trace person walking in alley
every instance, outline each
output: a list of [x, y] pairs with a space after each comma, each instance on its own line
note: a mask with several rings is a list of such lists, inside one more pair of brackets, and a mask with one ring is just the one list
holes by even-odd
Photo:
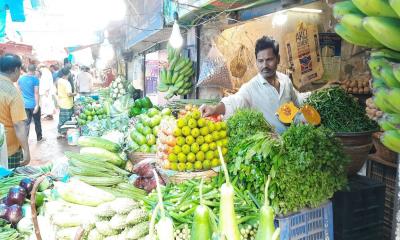
[[40, 106], [44, 115], [44, 119], [49, 120], [53, 120], [53, 116], [55, 109], [53, 98], [53, 97], [55, 93], [55, 88], [53, 83], [53, 79], [51, 71], [47, 68], [47, 67], [43, 66], [40, 68], [41, 74], [41, 76], [39, 84]]
[[26, 122], [28, 130], [28, 136], [29, 134], [29, 129], [33, 117], [37, 139], [38, 142], [45, 140], [42, 135], [41, 118], [41, 109], [39, 103], [39, 80], [36, 75], [36, 65], [30, 64], [28, 67], [28, 73], [20, 77], [18, 81], [18, 85], [20, 89], [23, 96], [27, 118]]
[[8, 159], [8, 167], [13, 168], [29, 164], [30, 160], [30, 152], [28, 142], [28, 134], [25, 121], [27, 117], [24, 108], [24, 103], [22, 95], [13, 84], [19, 79], [22, 64], [21, 59], [16, 55], [10, 54], [6, 54], [0, 57], [0, 121], [4, 126], [6, 130], [6, 136]]
[[59, 134], [57, 138], [64, 138], [65, 136], [65, 130], [61, 129], [61, 128], [65, 123], [66, 122], [71, 119], [72, 116], [74, 111], [73, 108], [73, 98], [76, 94], [77, 93], [73, 93], [71, 84], [68, 80], [70, 73], [70, 71], [66, 68], [64, 68], [59, 71], [59, 78], [57, 81], [58, 103], [59, 109], [60, 107], [59, 117], [58, 132]]
[[82, 66], [81, 68], [81, 72], [77, 75], [76, 79], [77, 91], [78, 91], [80, 95], [85, 96], [91, 93], [92, 90], [93, 78], [88, 67]]

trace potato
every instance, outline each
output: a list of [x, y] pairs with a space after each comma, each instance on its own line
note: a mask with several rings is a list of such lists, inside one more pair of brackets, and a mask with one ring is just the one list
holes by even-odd
[[376, 111], [375, 116], [378, 117], [382, 117], [384, 113], [383, 111]]
[[352, 93], [353, 92], [351, 87], [350, 86], [347, 90], [348, 93]]
[[364, 87], [363, 90], [364, 95], [365, 94], [369, 94], [370, 92], [370, 88], [368, 87]]
[[354, 87], [353, 86], [352, 91], [354, 94], [358, 94], [359, 92], [357, 87]]
[[349, 86], [353, 88], [357, 86], [357, 83], [354, 81], [352, 81]]

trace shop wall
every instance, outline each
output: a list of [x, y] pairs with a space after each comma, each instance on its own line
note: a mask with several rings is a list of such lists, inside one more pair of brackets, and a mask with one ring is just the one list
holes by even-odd
[[[323, 13], [311, 13], [292, 11], [283, 11], [274, 13], [263, 17], [248, 21], [240, 25], [225, 30], [218, 36], [216, 41], [218, 48], [224, 56], [228, 63], [235, 57], [242, 43], [248, 51], [248, 69], [245, 75], [241, 79], [233, 78], [236, 89], [244, 83], [248, 81], [256, 75], [257, 71], [255, 65], [255, 59], [254, 48], [256, 40], [264, 35], [271, 36], [280, 43], [280, 50], [281, 60], [279, 70], [283, 72], [289, 67], [288, 60], [284, 47], [285, 37], [288, 33], [296, 31], [297, 24], [301, 21], [307, 24], [317, 24], [319, 32], [333, 32], [333, 28], [335, 23], [332, 14], [332, 10], [328, 4], [321, 2], [317, 2], [301, 6], [303, 8], [318, 9], [322, 9]], [[327, 80], [335, 80], [342, 79], [347, 75], [356, 76], [367, 70], [365, 58], [365, 54], [361, 52], [362, 50], [342, 40], [341, 60], [340, 75], [336, 76], [337, 79], [324, 79]], [[311, 90], [319, 87], [325, 83], [307, 86], [308, 88], [302, 90]], [[213, 31], [209, 30], [210, 34]]]

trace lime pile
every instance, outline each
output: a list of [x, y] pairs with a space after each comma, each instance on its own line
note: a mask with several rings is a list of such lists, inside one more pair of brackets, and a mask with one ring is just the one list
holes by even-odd
[[196, 109], [186, 114], [184, 117], [178, 119], [176, 123], [177, 125], [173, 131], [173, 135], [176, 139], [176, 145], [172, 147], [172, 149], [168, 156], [169, 166], [172, 170], [183, 171], [194, 171], [209, 170], [209, 169], [220, 165], [219, 155], [217, 147], [220, 146], [224, 157], [227, 152], [228, 137], [227, 134], [227, 126], [225, 122], [215, 122], [201, 117], [201, 112]]
[[142, 114], [138, 116], [138, 122], [136, 123], [135, 128], [131, 130], [130, 136], [133, 141], [132, 149], [136, 152], [151, 153], [156, 153], [157, 149], [156, 148], [156, 137], [158, 133], [158, 127], [161, 121], [164, 117], [171, 116], [171, 110], [167, 108], [163, 109], [161, 112], [155, 108], [150, 108], [146, 114]]

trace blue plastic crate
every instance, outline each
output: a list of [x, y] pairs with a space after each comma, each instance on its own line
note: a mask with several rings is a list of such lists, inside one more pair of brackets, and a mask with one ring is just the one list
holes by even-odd
[[333, 214], [332, 205], [331, 201], [329, 201], [317, 208], [310, 209], [306, 209], [294, 214], [288, 216], [280, 217], [276, 217], [276, 220], [281, 230], [280, 240], [334, 240], [333, 229]]

